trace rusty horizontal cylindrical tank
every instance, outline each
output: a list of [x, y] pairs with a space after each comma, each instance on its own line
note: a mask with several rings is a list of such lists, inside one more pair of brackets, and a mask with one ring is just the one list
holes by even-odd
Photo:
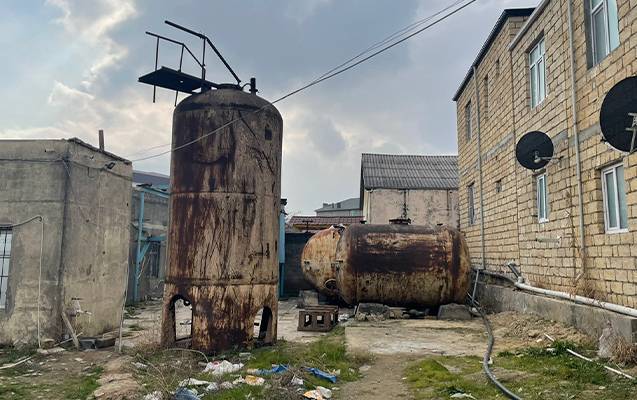
[[470, 260], [467, 245], [459, 231], [446, 226], [434, 227], [410, 225], [361, 225], [349, 225], [343, 233], [336, 249], [336, 279], [340, 297], [348, 304], [363, 302], [376, 302], [389, 305], [402, 306], [434, 307], [454, 302], [463, 303], [470, 285]]
[[309, 282], [321, 293], [333, 299], [338, 297], [338, 291], [336, 287], [335, 256], [337, 245], [344, 227], [338, 227], [332, 226], [314, 234], [304, 246], [301, 257], [301, 268], [305, 279]]
[[252, 341], [255, 317], [263, 309], [263, 315], [258, 339], [268, 343], [276, 340], [278, 266], [277, 253], [278, 249], [281, 159], [282, 151], [282, 119], [278, 111], [265, 100], [255, 95], [244, 92], [234, 85], [225, 85], [220, 88], [189, 96], [176, 107], [173, 117], [173, 147], [171, 167], [170, 219], [168, 245], [168, 266], [165, 280], [162, 343], [168, 346], [175, 344], [175, 302], [180, 299], [192, 305], [192, 322], [191, 347], [208, 353], [247, 345]]
[[[303, 252], [302, 267], [305, 277], [320, 291], [326, 294], [338, 295], [345, 303], [375, 302], [396, 306], [433, 307], [454, 302], [463, 302], [469, 289], [470, 279], [470, 260], [466, 243], [462, 235], [456, 230], [448, 226], [434, 227], [396, 224], [384, 225], [361, 225], [351, 225], [335, 234], [333, 227], [316, 233], [306, 245]], [[325, 284], [334, 281], [335, 286], [326, 292]]]

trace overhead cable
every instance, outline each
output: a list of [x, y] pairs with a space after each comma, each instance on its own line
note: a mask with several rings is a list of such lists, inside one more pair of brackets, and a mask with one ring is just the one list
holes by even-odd
[[[464, 4], [443, 15], [439, 18], [419, 29], [387, 45], [363, 58], [353, 63], [346, 62], [341, 65], [350, 64], [339, 69], [329, 71], [318, 78], [303, 86], [284, 95], [260, 108], [250, 112], [249, 114], [255, 114], [261, 112], [267, 108], [322, 82], [339, 75], [369, 60], [419, 34], [433, 26], [441, 22], [478, 0], [470, 0]], [[131, 160], [132, 162], [136, 162], [154, 158], [185, 148], [225, 128], [242, 119], [243, 118], [239, 117], [231, 120], [212, 131], [190, 141], [165, 151], [151, 155]], [[462, 2], [456, 1], [451, 5], [429, 17], [428, 21], [434, 16], [440, 14], [454, 5]], [[362, 53], [366, 53], [378, 47], [378, 43]], [[349, 60], [357, 59], [361, 56], [358, 55]], [[396, 35], [396, 33], [390, 36]]]

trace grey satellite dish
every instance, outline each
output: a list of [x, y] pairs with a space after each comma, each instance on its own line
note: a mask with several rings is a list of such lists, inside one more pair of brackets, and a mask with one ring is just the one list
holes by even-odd
[[525, 168], [535, 170], [546, 166], [553, 156], [554, 152], [554, 149], [552, 141], [550, 137], [544, 133], [539, 131], [533, 131], [525, 134], [518, 142], [516, 146], [516, 160]]
[[604, 98], [600, 112], [600, 126], [604, 140], [614, 148], [621, 151], [628, 152], [632, 152], [637, 149], [637, 77], [630, 77], [624, 79], [612, 87]]

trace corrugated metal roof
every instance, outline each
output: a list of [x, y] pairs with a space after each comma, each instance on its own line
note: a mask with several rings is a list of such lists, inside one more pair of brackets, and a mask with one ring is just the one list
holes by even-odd
[[170, 176], [160, 173], [135, 170], [133, 172], [133, 182], [136, 184], [148, 184], [156, 186], [168, 187], [170, 183]]
[[364, 189], [384, 188], [399, 189], [458, 189], [458, 169], [457, 156], [445, 155], [401, 155], [371, 154], [363, 153], [361, 163], [361, 184]]

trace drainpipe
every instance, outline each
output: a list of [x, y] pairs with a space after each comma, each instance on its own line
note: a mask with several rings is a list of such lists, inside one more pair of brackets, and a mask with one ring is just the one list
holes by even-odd
[[138, 301], [139, 282], [139, 278], [141, 259], [141, 244], [143, 232], [143, 218], [144, 214], [145, 192], [141, 190], [140, 195], [140, 200], [138, 214], [138, 225], [137, 246], [135, 268], [133, 283], [133, 301], [136, 302]]
[[575, 60], [574, 37], [572, 16], [573, 12], [572, 0], [568, 0], [568, 18], [569, 40], [571, 83], [571, 98], [573, 126], [575, 144], [576, 166], [576, 171], [578, 195], [579, 223], [580, 249], [580, 256], [582, 264], [582, 271], [575, 280], [577, 280], [583, 275], [586, 270], [585, 262], [586, 258], [586, 251], [585, 240], [583, 206], [583, 196], [581, 172], [581, 162], [577, 112], [575, 65]]
[[543, 295], [562, 299], [576, 303], [596, 307], [637, 318], [637, 309], [632, 308], [591, 298], [553, 290], [538, 288], [527, 283], [525, 283], [525, 277], [519, 276], [516, 280], [506, 275], [491, 271], [480, 271], [483, 274], [508, 281], [518, 289]]
[[473, 74], [475, 86], [476, 108], [476, 123], [478, 155], [479, 182], [480, 188], [479, 198], [480, 204], [480, 219], [481, 223], [480, 225], [481, 247], [481, 259], [482, 269], [486, 269], [485, 254], [484, 212], [483, 189], [483, 172], [482, 165], [481, 142], [480, 115], [480, 103], [477, 70], [475, 65], [473, 67]]

